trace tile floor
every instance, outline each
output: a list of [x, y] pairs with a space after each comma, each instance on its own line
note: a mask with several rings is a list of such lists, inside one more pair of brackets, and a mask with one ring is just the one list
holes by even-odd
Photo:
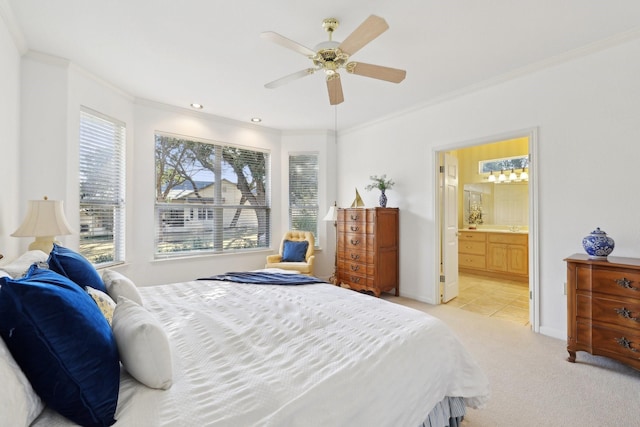
[[523, 282], [499, 280], [486, 277], [460, 273], [459, 278], [459, 295], [447, 303], [447, 305], [474, 312], [491, 317], [504, 319], [524, 325], [529, 325], [529, 313], [528, 284]]

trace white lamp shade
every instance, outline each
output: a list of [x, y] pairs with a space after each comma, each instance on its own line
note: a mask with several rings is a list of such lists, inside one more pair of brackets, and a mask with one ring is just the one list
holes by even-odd
[[20, 226], [11, 236], [18, 237], [39, 237], [48, 236], [67, 235], [72, 233], [71, 229], [65, 217], [63, 209], [63, 202], [56, 200], [48, 200], [32, 200], [28, 201], [27, 213], [23, 222]]
[[337, 217], [338, 211], [337, 206], [334, 205], [330, 207], [329, 210], [323, 219], [325, 221], [337, 221]]

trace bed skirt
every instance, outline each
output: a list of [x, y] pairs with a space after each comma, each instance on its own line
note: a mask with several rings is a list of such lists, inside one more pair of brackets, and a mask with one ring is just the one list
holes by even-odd
[[460, 397], [445, 397], [443, 400], [436, 404], [429, 414], [427, 418], [419, 427], [459, 427], [466, 413], [466, 408], [464, 398]]

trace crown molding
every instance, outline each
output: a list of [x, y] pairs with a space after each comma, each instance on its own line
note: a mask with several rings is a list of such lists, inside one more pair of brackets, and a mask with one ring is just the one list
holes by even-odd
[[22, 55], [26, 53], [28, 49], [28, 45], [25, 38], [22, 30], [16, 19], [8, 0], [0, 0], [0, 17], [4, 22], [9, 32], [13, 39], [15, 45], [20, 54]]
[[538, 61], [503, 74], [465, 87], [459, 90], [450, 92], [414, 106], [341, 131], [341, 134], [346, 134], [366, 128], [372, 125], [388, 121], [404, 115], [453, 100], [479, 91], [508, 82], [517, 78], [536, 73], [540, 71], [612, 48], [640, 38], [640, 26], [633, 29], [566, 52], [561, 54]]
[[281, 135], [282, 131], [279, 129], [269, 127], [220, 116], [205, 112], [168, 104], [143, 98], [135, 97], [134, 104], [148, 107], [164, 111], [190, 116], [209, 121], [213, 121], [230, 125], [236, 127], [240, 127], [256, 131], [256, 130], [267, 133]]

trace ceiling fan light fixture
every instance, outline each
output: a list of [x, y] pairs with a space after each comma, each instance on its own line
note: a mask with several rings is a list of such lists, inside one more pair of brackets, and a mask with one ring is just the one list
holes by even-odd
[[329, 40], [330, 41], [324, 41], [315, 46], [314, 50], [318, 51], [327, 50], [336, 50], [336, 49], [340, 44], [340, 42], [333, 41]]
[[348, 73], [396, 83], [400, 83], [406, 76], [405, 70], [364, 63], [347, 63], [350, 57], [388, 29], [388, 25], [384, 19], [372, 14], [341, 42], [332, 41], [333, 31], [340, 25], [336, 18], [328, 18], [324, 20], [322, 25], [329, 36], [329, 40], [319, 43], [313, 50], [272, 31], [268, 31], [261, 33], [260, 37], [302, 54], [313, 61], [315, 68], [299, 71], [265, 84], [266, 88], [272, 89], [305, 76], [319, 70], [325, 71], [330, 105], [336, 105], [344, 101], [339, 71], [341, 69], [346, 69]]

